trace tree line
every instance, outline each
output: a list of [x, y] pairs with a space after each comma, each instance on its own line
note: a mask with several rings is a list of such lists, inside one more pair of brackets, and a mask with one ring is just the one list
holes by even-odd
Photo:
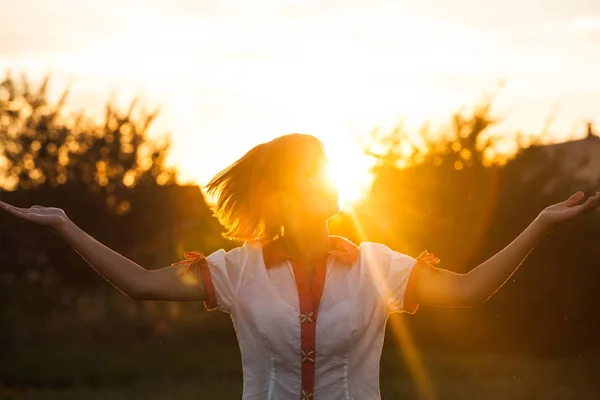
[[[68, 89], [54, 103], [48, 100], [49, 78], [36, 86], [8, 74], [0, 84], [0, 175], [3, 200], [22, 207], [34, 204], [60, 207], [89, 234], [147, 268], [161, 268], [180, 258], [184, 250], [197, 249], [205, 253], [237, 245], [221, 238], [222, 228], [214, 217], [200, 187], [177, 185], [177, 171], [165, 165], [170, 143], [167, 135], [151, 141], [148, 132], [158, 112], [146, 109], [136, 100], [125, 111], [107, 103], [102, 121], [67, 110]], [[374, 132], [365, 152], [375, 160], [372, 186], [362, 201], [354, 206], [352, 215], [344, 212], [331, 221], [331, 231], [359, 242], [365, 240], [382, 242], [397, 250], [415, 256], [426, 248], [442, 259], [441, 267], [465, 273], [509, 243], [545, 206], [568, 197], [575, 189], [594, 193], [600, 182], [582, 181], [564, 171], [561, 155], [549, 155], [542, 143], [518, 144], [518, 152], [508, 159], [494, 155], [495, 139], [489, 129], [496, 124], [489, 101], [468, 112], [457, 112], [440, 132], [421, 131], [417, 141], [399, 126], [389, 132]], [[416, 315], [404, 318], [418, 344], [471, 351], [498, 350], [558, 354], [580, 352], [598, 345], [600, 303], [595, 296], [598, 277], [600, 218], [596, 214], [551, 233], [541, 242], [503, 289], [482, 307], [475, 309], [421, 309]], [[7, 328], [0, 332], [5, 348], [29, 340], [26, 332], [31, 326], [52, 326], [57, 338], [75, 324], [80, 331], [104, 326], [106, 340], [129, 333], [137, 339], [151, 335], [177, 335], [194, 327], [201, 305], [132, 304], [94, 273], [77, 254], [49, 232], [37, 230], [3, 214], [0, 232], [0, 317]], [[213, 326], [231, 329], [228, 323], [218, 324]], [[115, 324], [122, 328], [115, 334]]]

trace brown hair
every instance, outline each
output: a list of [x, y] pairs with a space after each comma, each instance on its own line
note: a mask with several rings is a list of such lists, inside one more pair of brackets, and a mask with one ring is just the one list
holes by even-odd
[[242, 157], [213, 177], [206, 187], [208, 194], [216, 197], [215, 214], [227, 230], [223, 235], [227, 238], [246, 241], [258, 239], [272, 240], [283, 234], [284, 212], [280, 194], [287, 189], [294, 189], [289, 185], [300, 161], [317, 151], [324, 154], [322, 143], [314, 136], [296, 133], [281, 136], [269, 142], [260, 144], [250, 150]]

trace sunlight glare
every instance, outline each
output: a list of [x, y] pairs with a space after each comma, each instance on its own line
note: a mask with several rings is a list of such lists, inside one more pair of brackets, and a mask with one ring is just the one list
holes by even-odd
[[[409, 330], [402, 318], [397, 315], [391, 318], [388, 318], [387, 323], [391, 327], [390, 332], [399, 345], [398, 347], [414, 382], [420, 398], [431, 400], [436, 399], [435, 390], [428, 372], [425, 367], [419, 350], [416, 346]], [[364, 229], [359, 219], [354, 213], [350, 213], [359, 236], [360, 242], [366, 241], [367, 237]], [[379, 287], [386, 288], [385, 279], [378, 268], [372, 268], [371, 271]], [[373, 256], [367, 252], [365, 256], [369, 258]], [[374, 261], [367, 265], [375, 265]]]
[[356, 146], [327, 146], [327, 153], [330, 163], [328, 174], [334, 185], [338, 188], [340, 208], [346, 210], [350, 210], [353, 204], [361, 199], [371, 182], [372, 178], [370, 172], [371, 162], [357, 143]]

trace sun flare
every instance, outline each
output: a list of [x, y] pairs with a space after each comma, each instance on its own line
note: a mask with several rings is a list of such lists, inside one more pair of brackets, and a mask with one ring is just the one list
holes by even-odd
[[328, 148], [327, 152], [330, 163], [328, 173], [331, 180], [338, 190], [340, 208], [344, 210], [349, 210], [358, 201], [362, 198], [371, 182], [372, 177], [370, 171], [371, 163], [358, 146], [354, 149], [342, 148], [336, 147], [332, 148]]

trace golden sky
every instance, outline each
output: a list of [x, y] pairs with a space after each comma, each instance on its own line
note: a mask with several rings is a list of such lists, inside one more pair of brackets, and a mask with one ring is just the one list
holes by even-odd
[[503, 128], [538, 132], [553, 109], [557, 112], [550, 130], [560, 136], [583, 134], [585, 120], [600, 121], [600, 0], [543, 1], [409, 0], [382, 1], [378, 0], [225, 0], [109, 0], [99, 1], [69, 0], [0, 0], [0, 68], [39, 77], [50, 70], [56, 91], [71, 83], [73, 90], [71, 106], [98, 109], [110, 97], [124, 102], [141, 93], [149, 104], [163, 107], [156, 131], [172, 131], [174, 143], [170, 162], [180, 166], [184, 180], [194, 179], [202, 183], [254, 145], [284, 133], [300, 131], [317, 135], [324, 141], [335, 168], [351, 171], [338, 179], [354, 180], [366, 167], [357, 141], [378, 124], [390, 124], [405, 115], [408, 127], [420, 125], [424, 120], [444, 121], [458, 107], [475, 103], [483, 94], [494, 90], [501, 79], [506, 82], [496, 101], [496, 113], [504, 119]]

